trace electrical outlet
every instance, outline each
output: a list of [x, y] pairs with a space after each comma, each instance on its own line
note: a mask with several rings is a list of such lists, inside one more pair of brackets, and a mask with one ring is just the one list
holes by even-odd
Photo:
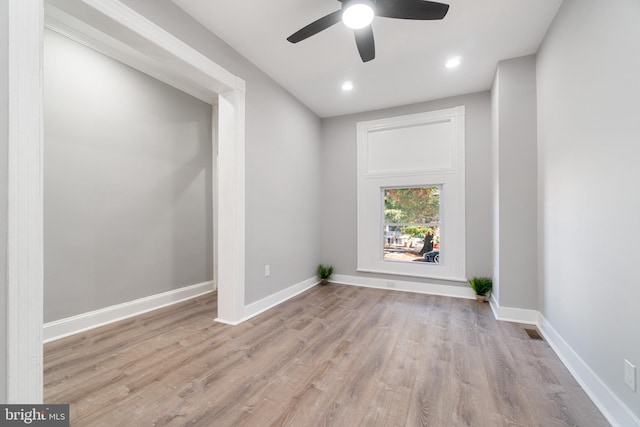
[[626, 385], [634, 392], [636, 392], [636, 367], [627, 360], [624, 360], [625, 364], [624, 379]]
[[271, 276], [270, 275], [270, 265], [265, 265], [264, 269], [264, 273], [265, 277]]

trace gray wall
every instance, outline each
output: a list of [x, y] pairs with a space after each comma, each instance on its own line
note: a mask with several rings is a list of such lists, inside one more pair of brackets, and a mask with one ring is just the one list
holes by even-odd
[[6, 334], [7, 330], [6, 307], [7, 277], [6, 260], [7, 238], [7, 180], [8, 176], [7, 163], [8, 113], [8, 2], [2, 1], [0, 5], [0, 314], [0, 361], [0, 402], [6, 402]]
[[501, 61], [498, 65], [492, 96], [492, 126], [493, 130], [492, 141], [493, 156], [494, 222], [497, 232], [494, 242], [494, 279], [497, 291], [495, 296], [500, 306], [527, 309], [538, 309], [537, 254], [537, 186], [536, 81], [536, 59], [534, 55]]
[[[319, 257], [320, 220], [319, 214], [320, 194], [320, 119], [273, 80], [185, 13], [169, 0], [150, 1], [146, 0], [123, 0], [126, 4], [201, 52], [247, 82], [246, 111], [246, 275], [245, 302], [249, 304], [314, 276]], [[264, 277], [264, 267], [268, 263], [271, 268], [271, 277]]]
[[44, 318], [47, 322], [213, 279], [211, 106], [131, 68], [54, 32], [46, 30], [44, 41]]
[[[322, 262], [333, 264], [336, 274], [388, 278], [393, 276], [357, 273], [357, 238], [356, 233], [357, 183], [356, 122], [365, 121], [448, 108], [461, 105], [466, 107], [466, 247], [466, 271], [468, 277], [480, 275], [490, 276], [492, 269], [491, 174], [491, 124], [490, 92], [482, 92], [467, 95], [383, 110], [323, 119], [322, 184], [322, 231], [321, 245]], [[418, 281], [423, 280], [398, 275], [397, 280]], [[461, 286], [468, 286], [461, 283], [450, 283], [429, 279], [429, 283], [444, 283]]]
[[629, 390], [623, 383], [623, 358], [640, 368], [640, 291], [637, 262], [640, 257], [640, 199], [638, 195], [640, 147], [640, 86], [638, 79], [640, 72], [640, 3], [636, 0], [565, 0], [539, 51], [537, 69], [540, 203], [543, 216], [539, 235], [543, 264], [540, 286], [542, 290], [542, 313], [564, 339], [619, 398], [640, 418], [640, 393]]

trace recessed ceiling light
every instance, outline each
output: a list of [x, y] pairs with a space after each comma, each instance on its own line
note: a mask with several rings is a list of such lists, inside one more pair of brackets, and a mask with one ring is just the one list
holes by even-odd
[[342, 84], [341, 89], [344, 91], [351, 91], [353, 88], [354, 87], [352, 82], [348, 81], [347, 81]]
[[347, 5], [342, 14], [342, 22], [348, 27], [352, 29], [360, 29], [370, 25], [374, 17], [374, 12], [372, 2], [368, 0], [354, 0]]
[[446, 62], [445, 66], [448, 68], [454, 68], [458, 67], [461, 63], [461, 58], [460, 56], [456, 56], [456, 57], [451, 58]]

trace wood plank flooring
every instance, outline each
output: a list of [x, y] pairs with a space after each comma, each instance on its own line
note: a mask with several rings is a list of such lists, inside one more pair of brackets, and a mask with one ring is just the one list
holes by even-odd
[[45, 345], [45, 403], [70, 403], [71, 426], [368, 426], [605, 426], [609, 425], [545, 341], [530, 340], [521, 325], [495, 321], [488, 305], [466, 300], [330, 284], [315, 288], [236, 327], [214, 323], [217, 296], [211, 294]]

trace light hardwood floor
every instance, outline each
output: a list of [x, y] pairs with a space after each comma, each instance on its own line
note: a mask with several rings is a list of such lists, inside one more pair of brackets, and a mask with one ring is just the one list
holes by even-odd
[[330, 284], [315, 288], [237, 327], [215, 324], [216, 294], [211, 294], [45, 345], [45, 402], [71, 404], [71, 426], [296, 426], [597, 426], [609, 425], [546, 343], [529, 339], [521, 325], [495, 321], [488, 305], [474, 301]]

